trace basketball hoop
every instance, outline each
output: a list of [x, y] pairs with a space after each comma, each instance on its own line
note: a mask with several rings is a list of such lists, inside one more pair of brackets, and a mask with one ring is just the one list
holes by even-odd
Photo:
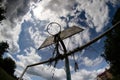
[[48, 24], [47, 28], [47, 32], [51, 35], [52, 35], [52, 36], [61, 32], [61, 25], [56, 22], [52, 22]]

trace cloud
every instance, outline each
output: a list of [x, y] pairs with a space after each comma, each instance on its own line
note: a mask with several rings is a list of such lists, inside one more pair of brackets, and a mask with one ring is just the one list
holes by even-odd
[[10, 52], [12, 53], [16, 53], [20, 51], [19, 48], [18, 39], [19, 41], [19, 35], [21, 31], [21, 25], [24, 19], [24, 15], [28, 13], [26, 12], [29, 12], [30, 8], [30, 3], [32, 2], [36, 2], [36, 0], [5, 0], [4, 3], [6, 7], [7, 11], [6, 9], [6, 13], [5, 16], [6, 14], [6, 19], [2, 21], [2, 23], [0, 25], [0, 37], [1, 37], [0, 41], [7, 41], [9, 43], [10, 47]]
[[97, 70], [89, 71], [85, 69], [81, 69], [83, 70], [79, 70], [78, 72], [72, 74], [72, 80], [96, 80], [97, 75], [104, 71], [106, 69], [101, 69]]
[[[57, 0], [56, 1], [52, 0], [50, 0], [44, 1], [46, 0], [42, 1], [36, 5], [35, 9], [33, 11], [35, 17], [41, 20], [45, 19], [51, 21], [49, 22], [55, 21], [64, 26], [66, 26], [66, 23], [62, 22], [60, 18], [60, 17], [64, 16], [65, 18], [69, 20], [68, 17], [69, 19], [68, 15], [72, 15], [70, 16], [74, 17], [71, 22], [70, 20], [68, 23], [71, 24], [71, 23], [73, 24], [78, 23], [75, 21], [81, 21], [81, 19], [79, 18], [82, 13], [82, 11], [86, 12], [84, 14], [86, 18], [86, 20], [82, 21], [82, 23], [86, 23], [90, 28], [95, 28], [96, 32], [100, 32], [108, 22], [109, 20], [109, 11], [107, 3], [111, 2], [109, 3], [116, 5], [118, 4], [116, 3], [120, 0], [113, 0], [111, 1], [107, 0], [101, 1], [89, 0], [83, 1], [85, 0], [59, 0], [61, 1]], [[76, 13], [76, 11], [79, 11], [79, 13]]]
[[96, 80], [95, 77], [96, 77], [95, 72], [91, 72], [86, 70], [80, 70], [80, 72], [78, 72], [72, 75], [72, 79], [79, 80]]
[[64, 76], [66, 75], [64, 69], [58, 69], [51, 66], [52, 67], [45, 65], [38, 65], [40, 66], [33, 67], [28, 69], [27, 73], [33, 75], [39, 76], [47, 80], [53, 80], [53, 79], [57, 80], [61, 80], [66, 77]]
[[81, 0], [79, 4], [81, 5], [77, 7], [79, 8], [77, 9], [81, 9], [85, 10], [86, 15], [85, 13], [85, 15], [87, 19], [86, 22], [88, 23], [89, 27], [94, 28], [96, 28], [96, 32], [100, 32], [107, 23], [109, 21], [108, 12], [108, 6], [105, 4], [108, 2], [104, 1], [94, 1], [96, 0], [89, 1], [85, 1]]
[[[106, 25], [108, 20], [109, 20], [108, 15], [108, 6], [105, 4], [108, 2], [104, 1], [94, 1], [96, 0], [90, 1], [91, 0], [87, 1], [89, 0], [85, 1], [81, 0], [82, 1], [76, 0], [63, 0], [57, 1], [59, 0], [53, 1], [55, 0], [51, 0], [47, 1], [43, 1], [40, 3], [39, 3], [38, 7], [36, 7], [33, 11], [35, 16], [38, 17], [40, 18], [38, 19], [47, 19], [51, 21], [56, 21], [60, 23], [60, 24], [64, 24], [60, 22], [63, 22], [61, 21], [60, 21], [59, 17], [63, 16], [67, 18], [68, 18], [67, 15], [69, 14], [73, 16], [74, 16], [77, 14], [74, 12], [78, 10], [80, 15], [83, 9], [85, 11], [85, 15], [87, 19], [85, 22], [87, 22], [89, 27], [94, 27], [92, 26], [96, 27], [96, 31], [99, 32], [100, 32], [104, 25]], [[75, 20], [76, 18], [72, 18], [75, 19], [73, 20], [74, 22], [72, 23], [76, 23]], [[76, 3], [77, 7], [74, 8], [76, 9], [73, 9]], [[78, 19], [79, 19], [78, 17], [80, 16], [77, 16], [77, 20]], [[65, 24], [64, 25], [65, 27]]]
[[[48, 22], [45, 21], [35, 21], [33, 26], [31, 26], [28, 28], [26, 29], [29, 30], [25, 32], [29, 32], [28, 33], [30, 37], [31, 42], [33, 42], [35, 47], [35, 48], [39, 48], [41, 44], [42, 44], [46, 37], [47, 39], [48, 35], [49, 34], [46, 34], [45, 26], [47, 25], [44, 25]], [[30, 20], [30, 22], [31, 22], [31, 21]]]
[[[41, 60], [41, 57], [36, 53], [36, 49], [32, 48], [32, 47], [29, 48], [28, 49], [26, 49], [24, 51], [25, 52], [25, 55], [17, 55], [17, 57], [20, 61], [17, 62], [17, 65], [22, 67], [22, 68], [25, 68], [26, 66], [40, 61]], [[26, 55], [26, 56], [25, 55]]]
[[74, 5], [76, 2], [76, 0], [62, 0], [58, 1], [60, 0], [53, 1], [55, 0], [51, 0], [48, 2], [50, 3], [46, 5], [45, 8], [46, 9], [51, 9], [49, 10], [54, 11], [60, 13], [64, 13], [65, 10], [70, 11], [72, 11], [72, 9]]
[[93, 60], [88, 58], [89, 57], [85, 57], [81, 60], [83, 60], [83, 64], [86, 66], [91, 67], [92, 66], [96, 66], [100, 64], [103, 60], [103, 58], [101, 57], [97, 57], [97, 58]]
[[17, 55], [17, 59], [19, 60], [16, 60], [16, 62], [17, 68], [15, 74], [16, 72], [17, 76], [20, 76], [22, 72], [25, 68], [26, 66], [31, 64], [39, 62], [41, 59], [41, 57], [37, 54], [36, 49], [35, 49], [31, 47], [24, 50], [24, 52], [26, 54], [22, 55]]
[[6, 6], [7, 10], [6, 15], [7, 19], [8, 19], [12, 22], [13, 22], [17, 19], [21, 20], [24, 15], [30, 10], [30, 7], [32, 2], [36, 2], [36, 0], [16, 0], [18, 1], [14, 0], [6, 0]]
[[[19, 23], [16, 25], [12, 24], [10, 21], [6, 20], [1, 23], [3, 24], [0, 24], [0, 37], [1, 37], [0, 41], [7, 41], [9, 44], [10, 52], [13, 52], [14, 53], [19, 51], [19, 46], [17, 42], [18, 41], [18, 37], [20, 30], [20, 24]], [[14, 28], [12, 27], [15, 26]]]
[[105, 0], [113, 4], [114, 8], [116, 6], [119, 6], [120, 3], [119, 2], [120, 0]]

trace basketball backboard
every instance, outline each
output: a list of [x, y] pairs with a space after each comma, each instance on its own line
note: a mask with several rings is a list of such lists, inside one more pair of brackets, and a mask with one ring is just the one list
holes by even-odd
[[[60, 36], [60, 37], [62, 40], [72, 36], [73, 35], [74, 35], [82, 31], [83, 31], [83, 29], [79, 27], [75, 26], [74, 26], [72, 27], [71, 27], [65, 30], [61, 31]], [[54, 44], [54, 36], [49, 36], [51, 37], [48, 37], [38, 49], [40, 49], [48, 46], [52, 44]]]

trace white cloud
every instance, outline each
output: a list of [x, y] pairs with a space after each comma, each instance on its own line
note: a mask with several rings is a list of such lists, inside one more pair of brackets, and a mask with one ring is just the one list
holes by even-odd
[[52, 11], [59, 12], [57, 13], [62, 13], [63, 15], [64, 11], [68, 10], [66, 11], [72, 11], [72, 9], [74, 5], [76, 2], [76, 0], [62, 0], [58, 1], [60, 0], [53, 1], [55, 0], [50, 0], [48, 4], [46, 6], [45, 4], [45, 9], [50, 9]]
[[[41, 60], [41, 57], [36, 53], [36, 49], [33, 48], [31, 47], [27, 49], [26, 49], [24, 51], [25, 52], [25, 55], [17, 55], [17, 57], [20, 61], [17, 62], [17, 64], [24, 64], [24, 67], [26, 67], [26, 66], [38, 62]], [[21, 66], [19, 65], [19, 66]], [[26, 55], [26, 56], [25, 55]]]
[[[67, 14], [71, 14], [71, 12], [73, 16], [75, 16], [73, 8], [74, 8], [74, 4], [76, 3], [80, 4], [77, 7], [77, 8], [79, 11], [84, 10], [85, 10], [85, 14], [87, 18], [87, 20], [86, 20], [89, 26], [91, 27], [95, 26], [96, 27], [96, 31], [99, 32], [101, 31], [104, 26], [105, 25], [106, 25], [109, 19], [108, 16], [108, 6], [106, 5], [106, 1], [98, 1], [92, 0], [94, 1], [86, 0], [87, 1], [81, 0], [69, 0], [71, 1], [66, 0], [62, 0], [58, 1], [59, 0], [53, 1], [55, 0], [51, 0], [47, 1], [43, 1], [40, 3], [39, 3], [38, 7], [36, 7], [33, 11], [35, 16], [40, 19], [44, 19], [52, 21], [56, 21], [60, 23], [61, 25], [61, 22], [59, 18], [61, 16], [65, 16], [66, 18]], [[93, 23], [88, 23], [91, 22]], [[94, 25], [91, 25], [92, 24]]]
[[9, 44], [10, 52], [13, 53], [20, 51], [19, 50], [19, 46], [17, 42], [18, 42], [19, 37], [18, 36], [21, 30], [21, 27], [19, 22], [17, 25], [12, 24], [10, 21], [6, 20], [1, 23], [3, 24], [0, 24], [0, 37], [1, 37], [0, 41], [7, 41]]
[[99, 1], [94, 0], [90, 1], [91, 0], [87, 1], [89, 0], [86, 1], [82, 0], [79, 2], [80, 6], [78, 6], [78, 9], [82, 9], [85, 10], [85, 14], [86, 12], [85, 17], [86, 15], [88, 24], [92, 29], [94, 25], [96, 27], [96, 31], [99, 32], [101, 31], [104, 26], [105, 25], [106, 25], [109, 19], [108, 14], [108, 6], [106, 5], [106, 1], [99, 0]]
[[[43, 30], [42, 30], [41, 26], [40, 28], [42, 31], [39, 31], [39, 29], [38, 25], [37, 27], [35, 26], [31, 27], [29, 27], [28, 30], [28, 32], [32, 41], [33, 42], [35, 47], [38, 48], [39, 48], [41, 44], [42, 44], [46, 37], [46, 32], [45, 34], [44, 30], [45, 32], [44, 27], [43, 25]], [[40, 24], [42, 23], [37, 23]], [[35, 31], [33, 30], [36, 29]], [[36, 27], [36, 28], [35, 29], [35, 27]]]
[[[24, 52], [26, 53], [23, 55], [17, 55], [18, 61], [16, 61], [17, 67], [16, 71], [17, 75], [17, 76], [21, 76], [20, 75], [27, 65], [28, 65], [39, 62], [41, 59], [41, 57], [37, 54], [35, 49], [31, 47], [27, 49], [26, 48]], [[19, 74], [18, 75], [18, 73], [19, 73]]]
[[113, 7], [118, 6], [120, 5], [119, 1], [120, 3], [120, 0], [105, 0], [113, 4]]
[[7, 5], [5, 5], [7, 10], [5, 16], [6, 14], [6, 19], [2, 21], [2, 23], [0, 25], [0, 37], [1, 37], [0, 41], [7, 41], [9, 44], [10, 48], [10, 52], [12, 53], [16, 53], [20, 51], [19, 48], [18, 39], [19, 41], [19, 35], [21, 31], [21, 25], [24, 19], [24, 15], [29, 11], [30, 7], [30, 5], [31, 1], [37, 2], [35, 0], [16, 0], [18, 1], [14, 0], [10, 1], [12, 0], [6, 0], [3, 2]]
[[89, 57], [84, 57], [83, 60], [83, 64], [86, 66], [90, 66], [88, 67], [95, 66], [96, 66], [100, 64], [103, 60], [103, 58], [101, 57], [97, 57], [97, 58], [93, 60], [88, 58]]
[[6, 9], [7, 7], [6, 15], [7, 19], [8, 19], [12, 22], [14, 22], [16, 19], [21, 20], [26, 13], [30, 10], [30, 6], [34, 3], [32, 2], [36, 3], [38, 1], [36, 0], [16, 0], [18, 1], [14, 0], [10, 1], [12, 0], [6, 0]]
[[81, 69], [83, 70], [79, 70], [78, 72], [72, 74], [72, 80], [96, 80], [97, 75], [104, 71], [106, 69], [101, 69], [97, 70], [89, 71], [85, 69]]
[[43, 0], [45, 1], [41, 1], [34, 10], [33, 10], [36, 17], [39, 17], [39, 19], [51, 19], [55, 18], [56, 19], [60, 17], [58, 16], [65, 16], [69, 13], [68, 12], [72, 11], [72, 8], [75, 2], [75, 0], [59, 0], [61, 1], [57, 0]]
[[33, 67], [28, 69], [27, 73], [33, 75], [39, 76], [47, 80], [53, 80], [53, 78], [56, 80], [61, 80], [66, 77], [64, 76], [66, 75], [64, 69], [58, 69], [51, 66], [52, 67], [45, 65], [39, 65], [35, 67]]
[[75, 74], [72, 75], [72, 79], [77, 80], [97, 80], [95, 78], [96, 76], [94, 71], [92, 72], [85, 70], [80, 70], [80, 71], [75, 73]]

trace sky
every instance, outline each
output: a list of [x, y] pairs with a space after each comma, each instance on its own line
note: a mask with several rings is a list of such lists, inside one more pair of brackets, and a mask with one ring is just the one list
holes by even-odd
[[[15, 75], [19, 77], [27, 65], [28, 65], [39, 62], [49, 59], [52, 55], [54, 49], [54, 45], [44, 48], [40, 50], [37, 50], [47, 37], [51, 36], [47, 31], [47, 25], [52, 22], [56, 22], [60, 24], [61, 26], [61, 30], [64, 30], [74, 25], [79, 26], [79, 27], [84, 29], [85, 30], [71, 37], [64, 40], [65, 45], [68, 51], [72, 50], [79, 46], [79, 47], [83, 45], [106, 30], [107, 28], [111, 26], [111, 22], [114, 15], [118, 7], [120, 7], [120, 0], [4, 0], [2, 4], [6, 5], [7, 10], [5, 15], [7, 20], [3, 20], [0, 24], [0, 41], [6, 41], [9, 43], [10, 49], [9, 47], [9, 52], [4, 54], [7, 57], [11, 57], [16, 63], [17, 67], [15, 71]], [[73, 56], [69, 56], [70, 66], [71, 76], [72, 80], [96, 80], [96, 76], [101, 73], [106, 69], [104, 68], [108, 68], [109, 66], [104, 59], [100, 55], [104, 53], [104, 43], [105, 37], [92, 44], [83, 50], [76, 53], [75, 55], [75, 59], [79, 65], [79, 69], [76, 73], [74, 70], [74, 60]], [[64, 61], [59, 61], [55, 68], [51, 65], [44, 64], [32, 67], [28, 69], [23, 77], [23, 79], [28, 80], [66, 80], [66, 76], [64, 64]], [[55, 32], [58, 28], [54, 28], [51, 32]]]

